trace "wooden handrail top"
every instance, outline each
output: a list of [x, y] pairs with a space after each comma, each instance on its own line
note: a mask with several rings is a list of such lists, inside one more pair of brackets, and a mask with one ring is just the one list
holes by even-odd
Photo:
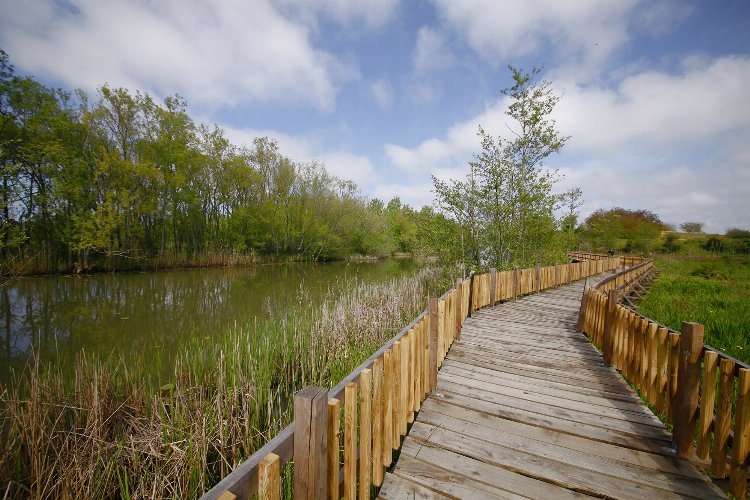
[[630, 273], [653, 262], [653, 258], [652, 258], [635, 265], [629, 268], [625, 268], [624, 270], [607, 277], [593, 285], [592, 286], [593, 289], [598, 289], [603, 285], [612, 281], [623, 275]]

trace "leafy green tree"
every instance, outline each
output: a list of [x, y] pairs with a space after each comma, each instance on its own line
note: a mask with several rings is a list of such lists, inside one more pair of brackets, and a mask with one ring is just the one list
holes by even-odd
[[482, 150], [469, 165], [470, 171], [465, 181], [453, 180], [446, 182], [433, 178], [436, 196], [436, 204], [443, 214], [453, 219], [461, 229], [462, 260], [471, 266], [490, 265], [498, 268], [549, 260], [562, 250], [558, 233], [560, 224], [554, 215], [561, 198], [552, 192], [559, 175], [543, 167], [545, 159], [561, 150], [568, 138], [557, 131], [551, 115], [560, 98], [551, 90], [549, 81], [535, 82], [541, 70], [536, 68], [529, 74], [510, 66], [514, 85], [501, 92], [511, 99], [506, 114], [510, 119], [508, 126], [514, 136], [510, 139], [492, 137], [480, 126], [479, 131]]
[[678, 251], [680, 247], [676, 233], [671, 232], [666, 235], [664, 243], [662, 248], [663, 252], [668, 253], [674, 253]]
[[703, 229], [704, 223], [700, 222], [686, 222], [679, 225], [683, 232], [691, 233], [702, 233]]
[[418, 220], [432, 225], [446, 222], [433, 213], [418, 214], [395, 198], [387, 205], [364, 197], [352, 182], [336, 178], [320, 163], [297, 163], [283, 154], [274, 140], [256, 137], [247, 148], [232, 144], [222, 129], [194, 123], [189, 116], [186, 100], [175, 94], [158, 103], [149, 94], [104, 86], [92, 94], [47, 88], [33, 79], [16, 75], [5, 51], [0, 55], [0, 272], [16, 275], [22, 267], [28, 271], [107, 269], [220, 262], [226, 257], [266, 255], [282, 259], [332, 259], [354, 254], [385, 256], [393, 252], [421, 251]]
[[[600, 209], [592, 213], [584, 222], [585, 228], [583, 237], [590, 243], [593, 249], [598, 251], [619, 250], [627, 252], [645, 252], [653, 242], [659, 239], [662, 231], [668, 230], [669, 226], [662, 222], [656, 213], [645, 210], [630, 210], [617, 207], [608, 210]], [[620, 246], [622, 240], [626, 241], [625, 246]]]

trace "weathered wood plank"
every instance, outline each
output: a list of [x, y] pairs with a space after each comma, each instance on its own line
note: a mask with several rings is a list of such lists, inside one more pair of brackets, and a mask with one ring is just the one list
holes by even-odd
[[662, 428], [657, 426], [635, 422], [630, 422], [604, 416], [584, 413], [546, 404], [500, 394], [474, 386], [464, 385], [451, 378], [447, 375], [438, 382], [438, 391], [458, 394], [479, 400], [530, 412], [545, 417], [579, 423], [609, 431], [618, 431], [624, 434], [647, 437], [667, 442], [671, 442], [671, 435]]
[[632, 413], [640, 421], [650, 422], [656, 425], [662, 426], [661, 422], [654, 415], [647, 411], [636, 401], [626, 402], [599, 396], [586, 395], [571, 391], [560, 390], [553, 387], [531, 386], [522, 382], [516, 384], [511, 380], [506, 380], [494, 378], [490, 375], [485, 375], [481, 372], [466, 369], [450, 363], [442, 370], [447, 374], [452, 374], [463, 377], [469, 380], [474, 380], [480, 383], [493, 384], [494, 388], [502, 390], [506, 388], [521, 397], [537, 398], [541, 396], [555, 398], [557, 406], [576, 408], [568, 406], [568, 401], [577, 404], [584, 404], [588, 407], [586, 411], [597, 414], [600, 406], [614, 415], [618, 413], [625, 421]]
[[400, 457], [398, 470], [395, 475], [430, 489], [439, 491], [455, 498], [468, 499], [485, 499], [489, 497], [501, 499], [519, 499], [528, 498], [483, 483], [436, 466], [431, 463], [424, 462], [404, 454]]
[[[474, 311], [464, 322], [463, 310], [455, 322], [461, 326], [461, 338], [449, 346], [454, 334], [444, 337], [444, 351], [451, 347], [437, 376], [436, 390], [429, 394], [403, 443], [396, 469], [386, 476], [380, 495], [388, 498], [437, 494], [455, 498], [507, 498], [516, 495], [537, 498], [562, 498], [585, 495], [605, 496], [614, 498], [677, 497], [718, 498], [722, 493], [689, 462], [675, 459], [670, 434], [614, 369], [605, 367], [602, 358], [586, 337], [575, 331], [581, 294], [581, 282]], [[651, 327], [639, 318], [619, 311], [610, 336], [615, 367], [634, 374], [640, 387], [656, 405], [667, 409], [671, 387], [670, 341], [667, 331]], [[535, 272], [521, 271], [496, 274], [495, 288], [488, 275], [475, 277], [472, 309], [491, 300], [505, 300], [530, 291], [540, 282]], [[539, 276], [544, 287], [569, 279], [566, 266], [558, 274], [555, 269], [541, 268]], [[449, 309], [444, 319], [436, 306], [436, 323], [446, 332], [453, 326], [451, 296], [443, 297]], [[600, 343], [604, 336], [602, 310], [587, 319]], [[430, 362], [429, 336], [425, 336], [425, 361]], [[644, 353], [648, 361], [633, 365]], [[435, 341], [436, 355], [443, 354]], [[639, 328], [633, 336], [627, 328]], [[461, 287], [468, 292], [468, 279]], [[585, 271], [579, 264], [573, 271]]]
[[580, 498], [581, 495], [563, 488], [498, 467], [470, 457], [461, 455], [440, 447], [424, 446], [416, 440], [410, 438], [405, 441], [403, 452], [404, 456], [414, 461], [432, 464], [433, 470], [438, 469], [436, 475], [447, 476], [446, 472], [457, 481], [462, 481], [483, 484], [491, 488], [500, 498], [512, 495], [511, 491], [520, 492], [524, 497], [539, 498], [559, 498], [563, 499]]
[[546, 443], [562, 446], [569, 449], [581, 451], [605, 458], [635, 465], [657, 469], [674, 474], [694, 478], [704, 478], [706, 477], [691, 466], [689, 462], [661, 455], [623, 447], [616, 444], [592, 440], [585, 437], [569, 434], [553, 429], [548, 429], [523, 422], [518, 422], [432, 399], [425, 403], [424, 409], [429, 413], [439, 413], [508, 433]]
[[[561, 446], [529, 439], [471, 423], [453, 417], [430, 412], [426, 412], [425, 416], [415, 425], [426, 424], [439, 428], [444, 428], [456, 433], [517, 451], [560, 462], [573, 464], [577, 467], [602, 474], [605, 481], [611, 477], [618, 478], [650, 488], [690, 496], [706, 497], [716, 493], [714, 489], [708, 486], [704, 478], [696, 479], [664, 472], [654, 469], [626, 463], [595, 455], [586, 451], [574, 450]], [[592, 443], [592, 448], [597, 447], [596, 443]]]
[[614, 498], [649, 498], [658, 496], [662, 498], [682, 498], [681, 495], [647, 487], [612, 477], [602, 480], [602, 475], [570, 464], [542, 458], [464, 435], [447, 429], [436, 427], [416, 422], [409, 436], [426, 446], [447, 449], [459, 454], [464, 455], [519, 473], [591, 495], [604, 495]]
[[378, 498], [383, 499], [402, 500], [406, 499], [419, 500], [448, 499], [449, 497], [438, 493], [429, 489], [407, 480], [389, 473], [387, 473], [381, 490]]

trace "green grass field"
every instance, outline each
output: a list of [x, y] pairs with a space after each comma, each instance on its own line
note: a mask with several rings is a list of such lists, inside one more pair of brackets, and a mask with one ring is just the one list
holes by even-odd
[[646, 316], [679, 331], [683, 320], [704, 324], [706, 343], [750, 365], [750, 258], [722, 256], [693, 259], [657, 258], [657, 267], [662, 270], [660, 277], [640, 304], [639, 311]]

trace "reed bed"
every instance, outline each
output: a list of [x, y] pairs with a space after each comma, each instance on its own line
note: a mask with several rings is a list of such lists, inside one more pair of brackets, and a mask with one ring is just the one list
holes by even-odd
[[277, 311], [269, 304], [269, 319], [239, 324], [209, 339], [184, 346], [175, 360], [171, 378], [156, 378], [151, 374], [165, 372], [139, 363], [102, 359], [81, 353], [76, 360], [72, 377], [56, 366], [33, 363], [7, 387], [0, 387], [0, 418], [3, 424], [0, 445], [0, 484], [8, 486], [1, 494], [9, 498], [190, 498], [199, 496], [293, 420], [292, 394], [305, 385], [333, 386], [425, 308], [428, 291], [438, 280], [438, 272], [425, 268], [412, 276], [381, 283], [348, 282], [316, 308], [310, 306], [305, 288], [300, 288], [297, 307]]

